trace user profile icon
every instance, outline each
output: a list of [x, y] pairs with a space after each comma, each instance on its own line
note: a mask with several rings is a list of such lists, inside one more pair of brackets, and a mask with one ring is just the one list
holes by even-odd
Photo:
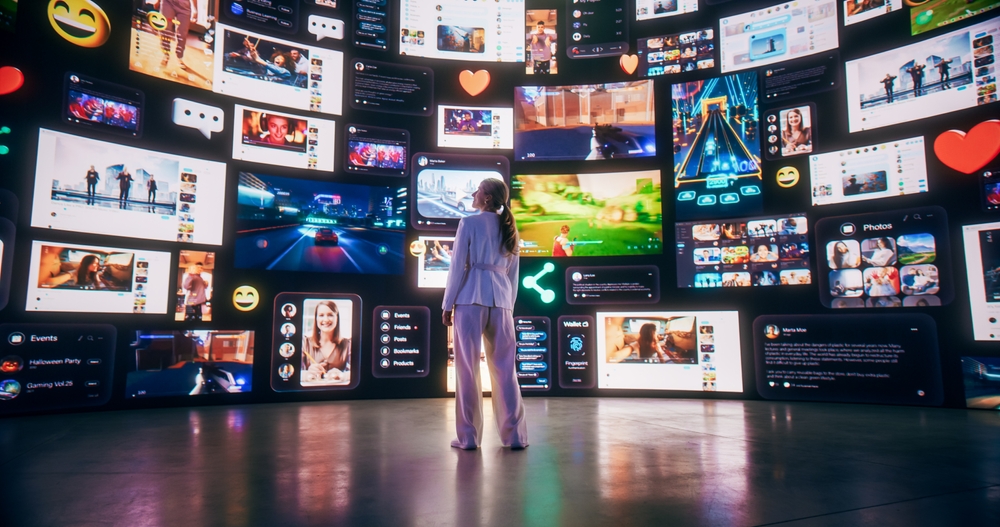
[[297, 312], [297, 309], [295, 305], [291, 303], [285, 303], [281, 309], [282, 316], [286, 318], [290, 318], [294, 317]]
[[80, 78], [76, 75], [75, 74], [70, 76], [70, 81], [75, 84], [79, 83], [80, 82]]
[[350, 127], [348, 129], [349, 133], [354, 134], [358, 131], [357, 130], [355, 126], [348, 126]]
[[572, 275], [572, 279], [574, 282], [578, 282], [582, 280], [583, 277], [581, 272], [574, 272]]
[[417, 164], [420, 166], [427, 166], [429, 162], [428, 158], [425, 156], [419, 156], [417, 160]]
[[20, 394], [21, 390], [21, 385], [15, 380], [9, 379], [0, 382], [0, 401], [8, 400], [12, 400]]
[[280, 333], [285, 337], [283, 338], [289, 339], [293, 337], [296, 333], [296, 329], [294, 325], [290, 323], [284, 323], [280, 328]]
[[361, 62], [360, 61], [355, 63], [355, 67], [356, 71], [360, 71], [358, 72], [364, 71], [365, 67], [365, 65]]
[[295, 370], [294, 366], [290, 364], [286, 363], [279, 366], [278, 370], [278, 374], [282, 379], [287, 380], [294, 374]]
[[295, 348], [293, 344], [287, 342], [282, 344], [279, 348], [279, 355], [284, 358], [290, 358], [294, 354]]
[[21, 357], [14, 355], [9, 355], [0, 360], [0, 372], [7, 373], [7, 374], [16, 373], [22, 370], [24, 365], [24, 361]]
[[580, 10], [574, 10], [573, 13], [573, 17], [576, 18], [580, 18], [582, 14]]
[[774, 339], [780, 336], [780, 330], [777, 325], [770, 324], [765, 326], [765, 337], [769, 339]]

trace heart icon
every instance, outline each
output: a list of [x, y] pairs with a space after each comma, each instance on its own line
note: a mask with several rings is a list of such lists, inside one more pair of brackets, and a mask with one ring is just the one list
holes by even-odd
[[631, 74], [635, 71], [638, 65], [638, 55], [633, 55], [625, 54], [620, 57], [620, 66], [626, 73]]
[[0, 96], [15, 92], [24, 84], [24, 75], [19, 69], [9, 66], [0, 67]]
[[489, 86], [490, 80], [490, 75], [488, 71], [484, 70], [479, 70], [474, 73], [469, 70], [465, 70], [460, 73], [459, 78], [460, 83], [464, 90], [472, 96], [476, 96], [481, 93]]
[[988, 120], [977, 125], [966, 133], [959, 130], [949, 130], [939, 135], [934, 143], [934, 151], [940, 161], [950, 168], [966, 174], [971, 174], [981, 169], [991, 162], [1000, 152], [1000, 120]]

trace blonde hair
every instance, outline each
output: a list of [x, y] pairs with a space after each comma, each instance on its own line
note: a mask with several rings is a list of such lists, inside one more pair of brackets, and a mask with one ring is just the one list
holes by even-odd
[[509, 190], [505, 182], [499, 179], [493, 178], [489, 178], [483, 180], [480, 188], [484, 191], [487, 196], [491, 198], [491, 203], [495, 205], [498, 210], [502, 205], [502, 210], [498, 212], [500, 217], [499, 228], [501, 239], [501, 247], [511, 254], [516, 254], [518, 251], [518, 234], [515, 221], [513, 215], [510, 210], [510, 199]]

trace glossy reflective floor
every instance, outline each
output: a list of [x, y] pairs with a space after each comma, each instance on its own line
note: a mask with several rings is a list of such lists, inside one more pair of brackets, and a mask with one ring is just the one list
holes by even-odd
[[0, 526], [379, 526], [465, 526], [692, 525], [883, 526], [1000, 525], [1000, 412], [825, 404], [637, 399], [526, 399], [531, 447], [521, 452], [500, 448], [487, 401], [486, 443], [479, 451], [461, 451], [448, 447], [453, 435], [453, 399], [365, 401], [146, 410], [0, 419]]

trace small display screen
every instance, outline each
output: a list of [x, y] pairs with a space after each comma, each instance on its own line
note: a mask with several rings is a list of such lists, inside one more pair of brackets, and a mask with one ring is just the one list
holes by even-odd
[[135, 137], [141, 137], [144, 118], [144, 95], [142, 91], [71, 72], [66, 74], [63, 110], [65, 121], [99, 130]]

